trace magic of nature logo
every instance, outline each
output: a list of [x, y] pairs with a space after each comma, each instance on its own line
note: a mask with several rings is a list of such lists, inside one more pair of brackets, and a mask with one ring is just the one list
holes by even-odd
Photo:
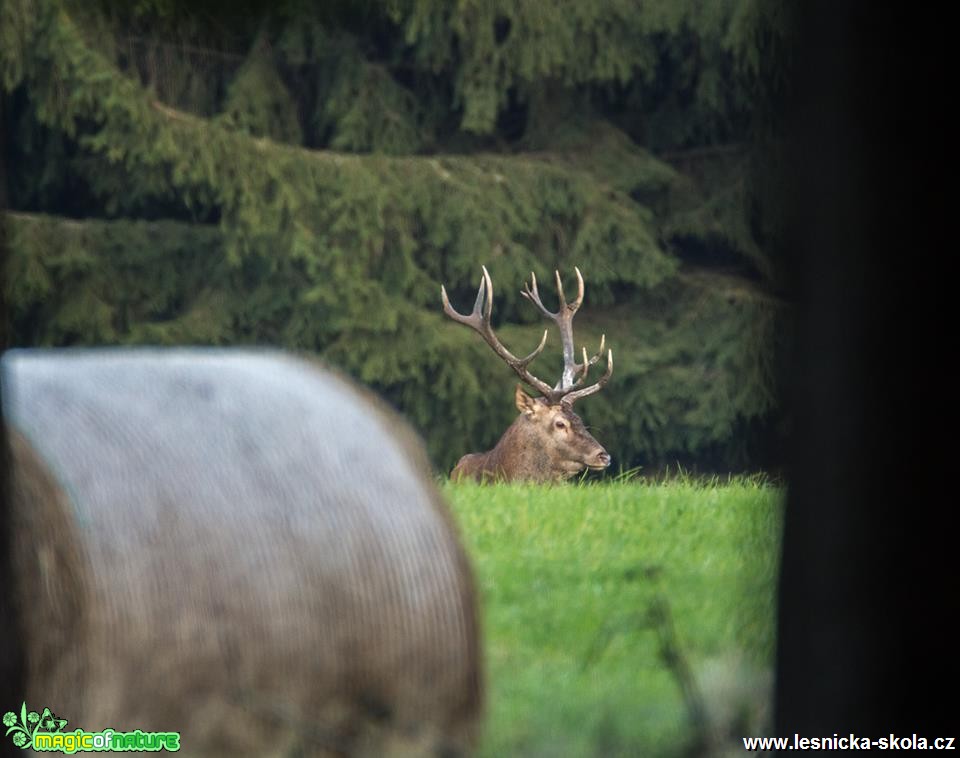
[[148, 732], [137, 729], [129, 732], [123, 732], [108, 728], [97, 732], [90, 732], [80, 729], [65, 731], [67, 720], [56, 716], [47, 706], [40, 712], [28, 710], [24, 701], [19, 712], [9, 711], [3, 714], [2, 723], [14, 745], [23, 749], [31, 748], [38, 752], [59, 752], [69, 754], [80, 752], [102, 752], [155, 751], [164, 750], [175, 752], [180, 750], [180, 732]]

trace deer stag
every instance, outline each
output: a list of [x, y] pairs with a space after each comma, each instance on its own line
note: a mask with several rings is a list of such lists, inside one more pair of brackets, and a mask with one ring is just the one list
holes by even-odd
[[549, 311], [541, 302], [535, 274], [531, 273], [532, 285], [525, 284], [522, 295], [532, 302], [545, 317], [556, 323], [561, 335], [564, 365], [560, 381], [553, 387], [531, 373], [527, 367], [545, 348], [547, 329], [537, 348], [524, 358], [517, 358], [499, 341], [491, 325], [493, 286], [488, 270], [482, 266], [483, 274], [472, 314], [464, 315], [452, 308], [444, 286], [441, 291], [444, 312], [452, 319], [477, 331], [498, 356], [510, 366], [524, 382], [539, 392], [541, 397], [531, 397], [517, 384], [514, 401], [520, 414], [491, 451], [464, 455], [450, 474], [453, 479], [471, 477], [481, 482], [489, 479], [551, 481], [567, 479], [587, 468], [601, 470], [610, 465], [610, 456], [588, 431], [572, 407], [577, 399], [596, 393], [608, 382], [613, 370], [612, 350], [607, 351], [606, 371], [596, 383], [584, 387], [589, 367], [597, 363], [604, 351], [605, 337], [601, 338], [600, 350], [592, 358], [588, 358], [586, 348], [582, 348], [582, 363], [577, 363], [572, 328], [573, 319], [583, 300], [584, 282], [579, 269], [575, 268], [579, 292], [574, 302], [566, 303], [559, 272], [555, 272], [560, 306], [556, 313]]

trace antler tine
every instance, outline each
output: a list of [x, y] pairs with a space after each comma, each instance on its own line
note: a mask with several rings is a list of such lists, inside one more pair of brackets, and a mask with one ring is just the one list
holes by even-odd
[[588, 359], [585, 346], [583, 348], [583, 355], [584, 361], [581, 367], [583, 372], [577, 382], [580, 383], [585, 379], [588, 367], [596, 364], [603, 355], [605, 347], [605, 335], [602, 335], [600, 346], [598, 352]]
[[556, 314], [550, 312], [543, 304], [539, 295], [535, 273], [531, 271], [532, 286], [524, 282], [524, 289], [521, 293], [524, 297], [532, 302], [541, 312], [545, 317], [555, 320]]
[[587, 376], [589, 367], [597, 363], [603, 354], [605, 345], [605, 335], [602, 335], [599, 350], [594, 356], [588, 359], [585, 345], [582, 347], [583, 363], [578, 365], [578, 369], [582, 369], [582, 372], [578, 378], [574, 386], [577, 387], [583, 384]]
[[530, 363], [543, 349], [546, 343], [548, 335], [548, 330], [545, 329], [543, 336], [537, 348], [531, 353], [519, 362], [524, 367]]
[[578, 282], [578, 292], [577, 296], [573, 302], [568, 304], [566, 300], [561, 278], [558, 270], [555, 270], [555, 275], [560, 306], [560, 313], [565, 309], [570, 311], [571, 315], [578, 310], [582, 302], [584, 295], [584, 281], [578, 267], [574, 267]]
[[446, 315], [457, 322], [470, 326], [475, 329], [479, 327], [479, 321], [477, 317], [479, 316], [478, 307], [482, 299], [484, 283], [481, 281], [480, 291], [478, 293], [477, 302], [472, 313], [468, 315], [461, 314], [452, 307], [444, 285], [441, 285], [441, 294], [443, 309]]
[[561, 277], [558, 270], [555, 270], [555, 277], [557, 288], [559, 303], [559, 312], [563, 312], [567, 305], [563, 289]]
[[585, 288], [583, 279], [579, 268], [575, 266], [574, 268], [578, 282], [578, 294], [574, 302], [569, 305], [569, 308], [574, 312], [578, 310], [583, 300]]
[[487, 269], [483, 266], [483, 273], [473, 311], [468, 315], [461, 314], [452, 307], [444, 286], [441, 284], [441, 297], [445, 314], [452, 319], [470, 327], [479, 333], [496, 354], [510, 366], [524, 382], [545, 395], [552, 396], [553, 388], [529, 372], [527, 366], [543, 349], [546, 343], [548, 333], [546, 329], [538, 347], [524, 358], [520, 359], [513, 355], [499, 340], [493, 331], [490, 318], [492, 313], [493, 285]]
[[582, 368], [582, 372], [576, 381], [574, 387], [580, 386], [586, 380], [591, 363], [588, 359], [585, 345], [582, 347], [582, 353], [583, 359]]
[[571, 405], [578, 399], [595, 393], [602, 389], [611, 377], [613, 369], [613, 361], [612, 350], [608, 350], [607, 355], [607, 366], [605, 372], [597, 382], [587, 387], [566, 393], [561, 399], [564, 404]]
[[492, 312], [493, 290], [492, 280], [485, 266], [482, 265], [483, 281], [486, 285], [487, 291], [487, 295], [486, 306], [484, 310], [484, 317], [488, 325], [489, 325]]

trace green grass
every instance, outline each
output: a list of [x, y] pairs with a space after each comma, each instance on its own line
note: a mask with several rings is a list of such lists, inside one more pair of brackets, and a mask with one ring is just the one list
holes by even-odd
[[653, 484], [631, 481], [573, 486], [443, 484], [474, 566], [482, 600], [488, 685], [488, 714], [480, 756], [677, 756], [689, 749], [696, 732], [676, 674], [664, 663], [658, 633], [667, 627], [650, 622], [657, 598], [666, 601], [678, 646], [706, 703], [711, 723], [732, 733], [759, 725], [733, 719], [769, 705], [769, 674], [774, 649], [776, 577], [783, 491], [758, 479], [700, 482], [688, 480]]

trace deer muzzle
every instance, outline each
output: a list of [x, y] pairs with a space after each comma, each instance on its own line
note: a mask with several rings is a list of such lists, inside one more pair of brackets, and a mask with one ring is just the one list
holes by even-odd
[[593, 454], [587, 462], [588, 467], [595, 470], [602, 470], [608, 467], [611, 462], [611, 456], [602, 448]]

